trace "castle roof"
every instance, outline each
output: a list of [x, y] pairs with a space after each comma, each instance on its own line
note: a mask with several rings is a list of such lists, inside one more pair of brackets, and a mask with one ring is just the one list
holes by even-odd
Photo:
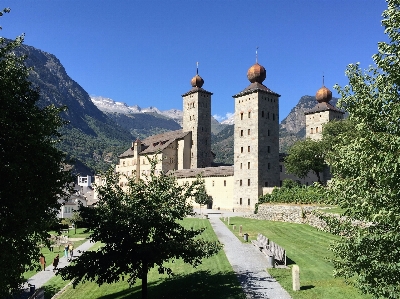
[[254, 82], [244, 89], [244, 90], [233, 96], [233, 98], [236, 98], [245, 95], [253, 93], [257, 91], [259, 91], [275, 95], [279, 97], [280, 97], [280, 95], [274, 92], [267, 87], [261, 83], [257, 82]]
[[327, 102], [320, 102], [314, 107], [304, 112], [305, 115], [311, 114], [319, 112], [328, 111], [336, 111], [336, 112], [344, 114], [345, 112], [335, 107]]
[[167, 175], [173, 175], [178, 178], [185, 178], [198, 177], [196, 176], [200, 175], [203, 177], [224, 176], [233, 176], [234, 172], [234, 166], [221, 166], [219, 167], [209, 167], [203, 168], [189, 169], [171, 170], [167, 172]]
[[[185, 132], [181, 130], [177, 130], [175, 131], [171, 131], [155, 135], [150, 136], [145, 139], [141, 143], [141, 151], [139, 151], [139, 155], [145, 154], [149, 154], [154, 153], [158, 151], [161, 151], [167, 147], [176, 140], [181, 139], [192, 132]], [[119, 158], [124, 158], [134, 156], [134, 148], [132, 147], [119, 156]]]
[[198, 92], [202, 92], [210, 95], [214, 94], [200, 87], [194, 86], [196, 87], [194, 87], [189, 91], [182, 95], [182, 97], [184, 97], [191, 94]]

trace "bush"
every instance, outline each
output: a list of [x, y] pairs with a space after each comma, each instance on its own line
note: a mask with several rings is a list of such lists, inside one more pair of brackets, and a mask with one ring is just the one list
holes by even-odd
[[281, 188], [274, 188], [271, 194], [266, 194], [260, 197], [257, 204], [255, 206], [255, 215], [258, 211], [258, 205], [264, 203], [271, 203], [312, 204], [318, 204], [329, 203], [329, 197], [327, 196], [325, 187], [321, 186], [320, 184], [316, 183], [310, 186], [303, 186], [298, 184], [294, 182], [288, 182], [285, 180]]

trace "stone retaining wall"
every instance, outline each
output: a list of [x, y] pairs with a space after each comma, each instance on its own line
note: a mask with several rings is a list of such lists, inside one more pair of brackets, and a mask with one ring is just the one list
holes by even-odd
[[286, 222], [296, 223], [303, 224], [308, 224], [319, 229], [323, 229], [327, 225], [324, 221], [320, 219], [312, 213], [316, 209], [322, 209], [318, 206], [304, 205], [291, 205], [261, 204], [258, 208], [258, 212], [259, 213], [245, 216], [246, 217], [254, 219], [266, 220]]

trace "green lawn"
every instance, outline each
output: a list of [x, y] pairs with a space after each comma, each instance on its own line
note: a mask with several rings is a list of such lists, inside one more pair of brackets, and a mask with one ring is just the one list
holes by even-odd
[[[205, 298], [210, 299], [217, 298], [226, 299], [245, 298], [236, 276], [222, 249], [217, 255], [208, 259], [204, 259], [202, 264], [195, 269], [189, 265], [185, 264], [180, 260], [170, 263], [175, 275], [169, 278], [167, 275], [159, 275], [157, 269], [153, 269], [149, 272], [148, 279], [148, 298], [194, 298], [192, 299]], [[58, 299], [77, 298], [93, 299], [96, 298], [111, 299], [134, 298], [141, 298], [141, 281], [139, 280], [131, 289], [126, 282], [122, 281], [114, 284], [109, 284], [100, 286], [91, 282], [80, 284], [74, 289], [71, 286], [66, 288], [65, 292]], [[186, 226], [197, 228], [202, 227], [208, 228], [203, 232], [202, 237], [207, 240], [217, 240], [216, 236], [208, 220], [189, 218], [184, 220]], [[63, 281], [59, 277], [55, 277], [48, 282], [45, 286], [46, 299], [48, 299], [65, 285], [68, 283]]]
[[[268, 269], [268, 272], [277, 279], [280, 284], [287, 290], [294, 299], [337, 299], [348, 298], [355, 299], [372, 297], [360, 294], [357, 289], [344, 283], [342, 279], [332, 277], [333, 265], [326, 260], [332, 255], [328, 248], [330, 243], [337, 238], [331, 234], [325, 233], [305, 224], [298, 224], [251, 219], [239, 217], [232, 217], [230, 220], [230, 228], [232, 231], [232, 225], [236, 225], [235, 233], [243, 243], [244, 239], [238, 235], [240, 224], [243, 228], [243, 233], [248, 233], [250, 240], [256, 239], [258, 233], [261, 233], [285, 249], [287, 253], [289, 269]], [[291, 265], [296, 264], [300, 267], [300, 276], [301, 290], [296, 292], [292, 291]]]
[[[59, 246], [55, 247], [54, 246], [54, 251], [50, 251], [47, 247], [41, 247], [40, 252], [45, 256], [46, 262], [46, 267], [50, 265], [52, 265], [53, 261], [57, 254], [59, 254], [61, 259], [64, 255], [64, 250], [63, 246], [57, 247]], [[72, 242], [74, 246], [74, 248], [76, 248], [86, 241], [86, 237], [87, 239], [89, 235], [88, 233], [84, 233], [85, 228], [78, 228], [75, 235], [75, 230], [71, 229], [69, 232], [69, 238], [84, 238], [83, 240], [75, 241]], [[24, 278], [27, 279], [31, 277], [39, 271], [35, 269], [35, 270], [26, 271], [24, 274]], [[53, 232], [49, 232], [50, 234], [54, 235], [57, 233]], [[38, 257], [37, 265], [40, 266], [39, 259]]]

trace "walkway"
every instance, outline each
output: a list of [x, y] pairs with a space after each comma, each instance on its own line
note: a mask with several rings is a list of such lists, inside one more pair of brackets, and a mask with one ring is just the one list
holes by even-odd
[[[36, 274], [30, 278], [28, 280], [24, 287], [25, 289], [29, 288], [28, 284], [34, 285], [36, 289], [37, 289], [41, 287], [49, 280], [56, 275], [53, 271], [53, 266], [51, 265], [46, 268], [45, 267], [45, 271], [41, 271]], [[78, 252], [80, 251], [83, 252], [87, 250], [95, 244], [89, 241], [91, 240], [86, 241], [86, 242], [74, 249], [74, 259], [82, 254]], [[68, 265], [69, 263], [66, 257], [62, 256], [59, 261], [58, 268], [62, 268]]]
[[234, 270], [237, 274], [239, 280], [245, 293], [247, 298], [259, 298], [282, 299], [291, 299], [290, 295], [285, 291], [275, 279], [270, 276], [266, 270], [267, 264], [267, 260], [263, 253], [255, 249], [253, 245], [249, 243], [242, 243], [219, 218], [220, 215], [209, 214], [211, 224], [219, 240], [224, 246], [224, 250], [227, 257]]

